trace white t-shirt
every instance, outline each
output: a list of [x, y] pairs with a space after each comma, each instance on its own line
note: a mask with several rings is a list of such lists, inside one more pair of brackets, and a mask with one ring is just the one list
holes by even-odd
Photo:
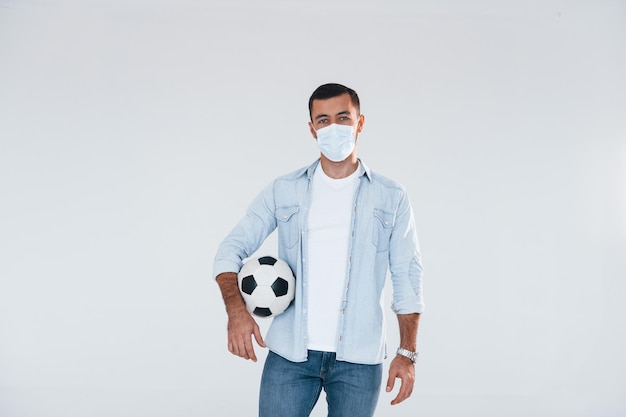
[[308, 349], [335, 352], [337, 348], [337, 330], [340, 314], [341, 302], [345, 289], [348, 251], [355, 194], [362, 169], [360, 165], [356, 171], [346, 178], [334, 179], [325, 175], [320, 163], [315, 172], [313, 178], [310, 210], [308, 220], [308, 284]]

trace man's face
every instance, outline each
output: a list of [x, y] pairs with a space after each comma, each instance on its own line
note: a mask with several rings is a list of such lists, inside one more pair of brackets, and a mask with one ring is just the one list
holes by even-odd
[[336, 124], [356, 126], [355, 137], [361, 132], [364, 121], [364, 116], [359, 114], [351, 99], [349, 94], [346, 93], [332, 98], [320, 100], [314, 100], [312, 104], [311, 115], [312, 121], [308, 123], [313, 137], [317, 139], [316, 130], [323, 128], [332, 124]]

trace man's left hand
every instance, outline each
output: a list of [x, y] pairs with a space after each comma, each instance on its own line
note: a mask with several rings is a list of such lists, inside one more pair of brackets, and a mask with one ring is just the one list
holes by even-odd
[[396, 378], [400, 378], [401, 382], [400, 389], [396, 397], [391, 401], [391, 405], [396, 405], [408, 398], [411, 394], [413, 390], [415, 379], [415, 370], [413, 362], [409, 359], [403, 356], [397, 355], [391, 362], [389, 370], [389, 376], [387, 381], [386, 392], [391, 392], [394, 387]]

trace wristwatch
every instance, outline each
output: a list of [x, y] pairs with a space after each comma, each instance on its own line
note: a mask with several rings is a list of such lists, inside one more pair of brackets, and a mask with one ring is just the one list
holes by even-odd
[[418, 352], [413, 352], [403, 348], [399, 347], [396, 352], [396, 354], [406, 357], [412, 361], [412, 363], [415, 363], [418, 357]]

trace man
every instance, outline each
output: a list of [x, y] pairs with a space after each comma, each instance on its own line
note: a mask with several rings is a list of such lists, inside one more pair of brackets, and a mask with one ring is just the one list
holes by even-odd
[[[390, 404], [397, 404], [409, 397], [413, 389], [417, 330], [420, 315], [423, 309], [421, 276], [422, 270], [412, 209], [407, 195], [401, 185], [372, 171], [356, 156], [356, 142], [365, 122], [356, 91], [339, 84], [325, 84], [315, 90], [309, 100], [310, 130], [320, 149], [320, 158], [311, 165], [276, 179], [251, 203], [246, 215], [220, 245], [215, 259], [214, 272], [225, 302], [228, 318], [228, 349], [235, 355], [256, 361], [252, 338], [262, 347], [269, 347], [261, 382], [259, 412], [260, 417], [287, 417], [308, 416], [319, 398], [321, 389], [325, 389], [330, 415], [360, 417], [373, 415], [377, 403], [382, 377], [382, 362], [386, 355], [382, 289], [389, 269], [393, 290], [392, 308], [399, 321], [400, 345], [390, 365], [385, 391], [391, 392], [398, 377], [401, 381], [399, 392]], [[274, 318], [264, 341], [256, 322], [246, 310], [237, 285], [237, 274], [246, 258], [253, 254], [274, 229], [278, 229], [279, 257], [289, 264], [296, 276], [296, 292], [294, 303], [281, 315]]]

